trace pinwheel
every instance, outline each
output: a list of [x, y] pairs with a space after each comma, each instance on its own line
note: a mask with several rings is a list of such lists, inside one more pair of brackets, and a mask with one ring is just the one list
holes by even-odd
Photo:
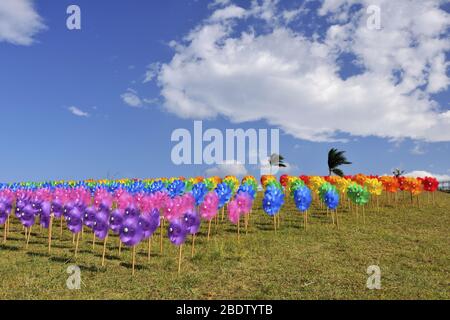
[[308, 210], [310, 206], [312, 201], [312, 197], [311, 190], [307, 187], [304, 185], [300, 185], [293, 189], [294, 199], [296, 206], [300, 211], [304, 213], [304, 225], [305, 231], [307, 228], [308, 214]]
[[168, 187], [168, 192], [171, 198], [173, 198], [177, 196], [181, 196], [184, 193], [185, 185], [184, 181], [180, 180], [174, 180]]
[[368, 203], [370, 194], [366, 188], [354, 182], [348, 186], [347, 191], [347, 195], [350, 200], [355, 204], [356, 204], [356, 212], [357, 220], [359, 216], [358, 213], [358, 206], [362, 206], [363, 217], [363, 221], [365, 224], [365, 212], [364, 205]]
[[191, 254], [192, 258], [194, 256], [195, 240], [196, 235], [198, 232], [200, 228], [201, 220], [199, 216], [193, 211], [188, 211], [184, 214], [182, 222], [184, 226], [188, 233], [192, 235], [192, 247]]
[[191, 192], [194, 197], [196, 206], [200, 206], [204, 198], [208, 192], [208, 190], [205, 184], [201, 182], [194, 185]]
[[105, 258], [107, 242], [108, 238], [110, 215], [108, 210], [103, 209], [97, 212], [96, 212], [93, 225], [92, 226], [94, 234], [93, 248], [94, 250], [95, 243], [95, 239], [96, 237], [104, 241], [103, 246], [102, 261], [101, 266], [102, 264], [102, 268], [105, 264]]
[[274, 226], [275, 232], [277, 228], [276, 223], [276, 216], [284, 203], [284, 194], [281, 189], [276, 184], [268, 185], [265, 191], [263, 201], [263, 208], [265, 212], [269, 215], [274, 217]]
[[339, 195], [336, 189], [334, 187], [329, 189], [324, 193], [323, 200], [327, 207], [327, 210], [331, 210], [332, 221], [334, 226], [335, 221], [334, 216], [336, 217], [336, 225], [339, 229], [339, 221], [337, 212], [337, 208], [339, 204]]
[[206, 194], [202, 203], [199, 208], [200, 215], [203, 219], [208, 221], [208, 242], [210, 238], [211, 224], [212, 219], [217, 215], [217, 213], [219, 205], [219, 198], [216, 192], [212, 191]]
[[6, 202], [0, 201], [0, 225], [4, 225], [3, 243], [6, 243], [7, 239], [8, 225], [8, 221], [11, 210]]
[[383, 185], [381, 181], [380, 181], [376, 178], [369, 178], [365, 180], [364, 185], [372, 196], [376, 197], [377, 209], [378, 212], [379, 210], [379, 197], [382, 193], [383, 189]]
[[119, 230], [119, 234], [121, 242], [127, 246], [132, 247], [132, 275], [136, 274], [135, 273], [135, 265], [136, 249], [136, 245], [140, 243], [143, 237], [144, 233], [142, 229], [139, 224], [139, 216], [130, 215], [125, 217], [121, 225]]
[[26, 236], [26, 248], [28, 248], [29, 241], [30, 239], [32, 226], [35, 224], [35, 220], [36, 210], [31, 206], [33, 205], [29, 204], [22, 209], [21, 209], [19, 218], [22, 224], [25, 228]]
[[226, 183], [222, 182], [223, 183], [218, 184], [215, 190], [219, 198], [219, 204], [218, 208], [220, 209], [221, 207], [222, 211], [222, 222], [224, 219], [225, 204], [228, 203], [231, 198], [232, 194], [232, 191], [230, 187]]
[[[244, 185], [240, 187], [248, 186], [250, 188], [245, 188], [239, 189], [237, 194], [235, 198], [235, 200], [238, 206], [240, 213], [244, 215], [245, 219], [245, 229], [247, 234], [248, 229], [249, 219], [249, 215], [252, 209], [253, 203], [254, 192], [251, 186], [249, 185]], [[238, 240], [239, 238], [239, 220], [238, 222]]]
[[435, 201], [435, 195], [434, 197], [435, 192], [438, 188], [439, 187], [439, 183], [437, 179], [433, 177], [426, 177], [422, 179], [423, 188], [426, 192], [427, 190], [428, 202], [430, 201], [429, 195], [431, 193], [433, 197], [433, 204]]
[[168, 230], [168, 235], [170, 240], [173, 245], [179, 246], [179, 253], [178, 270], [178, 274], [179, 274], [181, 270], [182, 250], [183, 245], [186, 240], [187, 232], [187, 230], [185, 226], [182, 222], [178, 220], [175, 220], [170, 223]]
[[76, 235], [75, 257], [77, 257], [78, 251], [80, 233], [83, 225], [83, 215], [81, 211], [76, 207], [74, 207], [69, 211], [67, 212], [65, 216], [67, 224], [67, 226], [70, 232], [74, 235]]
[[140, 227], [143, 231], [143, 240], [147, 239], [149, 240], [148, 245], [148, 259], [149, 261], [151, 257], [151, 253], [152, 237], [153, 235], [160, 225], [160, 214], [158, 209], [154, 208], [151, 212], [142, 214], [139, 218], [139, 225]]

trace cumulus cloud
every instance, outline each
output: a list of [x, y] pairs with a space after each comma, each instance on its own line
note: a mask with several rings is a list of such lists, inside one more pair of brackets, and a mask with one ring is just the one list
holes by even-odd
[[226, 161], [222, 164], [218, 164], [217, 166], [210, 168], [205, 171], [206, 176], [221, 176], [232, 175], [240, 177], [248, 174], [248, 172], [244, 164], [241, 163], [236, 161]]
[[0, 0], [0, 42], [7, 42], [18, 45], [31, 45], [34, 41], [33, 37], [39, 32], [46, 29], [46, 27], [41, 16], [36, 11], [33, 5], [33, 0]]
[[90, 115], [89, 113], [82, 110], [77, 107], [73, 106], [72, 106], [67, 109], [74, 115], [80, 117], [89, 117]]
[[137, 91], [136, 91], [132, 89], [128, 88], [126, 92], [121, 95], [121, 97], [124, 103], [131, 107], [135, 107], [137, 108], [142, 107], [143, 104], [141, 99], [138, 95]]
[[405, 176], [410, 177], [434, 177], [439, 181], [450, 181], [450, 175], [442, 174], [435, 174], [425, 171], [420, 170], [416, 170], [405, 174]]
[[[250, 7], [245, 9], [229, 4], [214, 11], [211, 16], [195, 28], [180, 42], [172, 42], [175, 53], [171, 61], [162, 65], [157, 77], [166, 110], [185, 118], [212, 118], [223, 115], [234, 122], [265, 120], [271, 125], [278, 126], [295, 137], [312, 141], [335, 141], [341, 133], [357, 136], [374, 136], [395, 139], [409, 138], [427, 141], [450, 141], [450, 111], [444, 109], [433, 100], [431, 94], [447, 90], [449, 85], [446, 68], [445, 52], [450, 49], [450, 41], [446, 34], [450, 19], [448, 14], [439, 7], [439, 1], [337, 0], [324, 1], [316, 15], [325, 17], [329, 22], [325, 33], [320, 36], [317, 31], [311, 36], [289, 26], [286, 20], [301, 19], [303, 11], [299, 9], [290, 14], [277, 8], [278, 1], [253, 1]], [[342, 54], [353, 54], [361, 71], [345, 79], [340, 76], [341, 65], [338, 61]], [[367, 29], [367, 5], [380, 5], [382, 30]], [[238, 24], [251, 17], [265, 28], [255, 28]], [[362, 7], [350, 15], [349, 13], [357, 2]]]

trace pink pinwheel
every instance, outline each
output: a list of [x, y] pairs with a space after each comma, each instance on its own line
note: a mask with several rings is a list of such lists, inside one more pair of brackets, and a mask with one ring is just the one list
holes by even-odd
[[194, 211], [195, 207], [195, 200], [194, 196], [190, 193], [187, 193], [180, 197], [181, 201], [181, 209], [182, 213], [191, 212], [189, 211]]
[[200, 216], [204, 219], [208, 221], [210, 221], [217, 215], [218, 211], [219, 202], [219, 198], [216, 192], [212, 191], [208, 193], [207, 193], [201, 205], [199, 206], [200, 210]]
[[135, 203], [134, 201], [134, 197], [130, 194], [128, 192], [124, 192], [120, 194], [120, 195], [117, 199], [117, 204], [119, 209], [125, 209]]
[[236, 200], [236, 198], [228, 203], [227, 210], [228, 208], [228, 217], [231, 223], [236, 225], [238, 222], [239, 221], [241, 212], [238, 204]]
[[240, 213], [244, 214], [248, 214], [251, 211], [253, 203], [251, 196], [247, 193], [246, 192], [242, 192], [237, 194], [235, 199], [240, 212]]
[[181, 204], [179, 197], [173, 198], [175, 199], [168, 198], [165, 203], [162, 209], [163, 211], [164, 218], [168, 220], [168, 221], [172, 221], [177, 219], [183, 214], [180, 210], [180, 202]]

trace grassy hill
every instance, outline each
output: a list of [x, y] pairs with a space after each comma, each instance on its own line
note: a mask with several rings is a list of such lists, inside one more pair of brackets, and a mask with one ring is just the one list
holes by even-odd
[[[14, 217], [10, 235], [6, 244], [0, 245], [0, 299], [7, 299], [233, 299], [450, 299], [450, 194], [437, 193], [436, 204], [427, 204], [427, 197], [421, 198], [421, 207], [411, 205], [406, 198], [396, 206], [383, 203], [379, 212], [374, 208], [366, 208], [366, 220], [365, 224], [346, 208], [340, 210], [341, 230], [333, 226], [325, 211], [316, 206], [312, 209], [307, 232], [303, 227], [303, 219], [289, 200], [282, 210], [280, 229], [275, 233], [273, 229], [273, 220], [262, 211], [260, 197], [252, 214], [248, 235], [243, 229], [238, 243], [235, 226], [226, 222], [213, 226], [212, 237], [208, 244], [205, 236], [207, 225], [203, 225], [202, 232], [196, 241], [196, 254], [191, 258], [190, 238], [184, 247], [181, 275], [177, 274], [177, 249], [164, 238], [164, 253], [160, 255], [158, 239], [153, 243], [151, 260], [147, 260], [147, 243], [142, 243], [138, 249], [136, 275], [131, 275], [131, 251], [125, 248], [119, 258], [117, 237], [110, 237], [105, 268], [101, 266], [102, 243], [98, 242], [92, 250], [92, 234], [85, 232], [78, 257], [74, 259], [72, 237], [67, 230], [59, 240], [58, 222], [55, 222], [53, 248], [51, 254], [47, 254], [47, 233], [36, 226], [32, 231], [29, 247], [25, 250], [25, 238], [22, 228]], [[81, 268], [82, 290], [69, 290], [66, 286], [68, 266], [74, 264]], [[371, 264], [381, 267], [381, 290], [366, 289], [367, 269]]]

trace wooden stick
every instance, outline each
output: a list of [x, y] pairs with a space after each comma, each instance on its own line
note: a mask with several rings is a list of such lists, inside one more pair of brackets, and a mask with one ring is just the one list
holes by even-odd
[[136, 246], [133, 246], [132, 253], [132, 276], [134, 276], [135, 272], [135, 262], [136, 250]]
[[365, 205], [362, 206], [363, 220], [363, 224], [365, 224]]
[[275, 214], [273, 218], [274, 226], [275, 234], [277, 231], [277, 227], [276, 216]]
[[241, 221], [240, 217], [239, 217], [237, 225], [237, 238], [239, 242], [240, 239], [240, 219]]
[[222, 216], [221, 219], [223, 223], [224, 220], [225, 208], [225, 204], [222, 208]]
[[79, 242], [80, 236], [80, 232], [78, 232], [76, 236], [76, 241], [75, 254], [75, 258], [77, 258], [78, 252]]
[[[8, 225], [7, 220], [4, 225], [4, 232], [3, 239], [3, 243], [6, 243], [7, 241], [7, 230], [8, 232], [7, 223]], [[8, 218], [9, 220], [9, 217]]]
[[26, 242], [26, 249], [28, 249], [29, 241], [30, 240], [32, 227], [31, 227], [29, 228], [28, 229], [28, 234]]
[[94, 232], [93, 235], [93, 239], [92, 246], [92, 250], [95, 250], [96, 236]]
[[48, 252], [50, 255], [51, 251], [52, 237], [52, 230], [53, 218], [53, 214], [51, 214], [50, 219], [48, 233]]
[[336, 207], [335, 212], [336, 220], [336, 224], [338, 231], [340, 228], [338, 214], [338, 210]]
[[107, 234], [104, 240], [103, 250], [102, 259], [102, 264], [101, 264], [103, 268], [105, 265], [105, 260], [106, 250], [107, 246], [108, 234]]
[[208, 227], [207, 241], [211, 240], [210, 239], [210, 235], [211, 225], [211, 220], [209, 220]]
[[196, 235], [194, 233], [192, 236], [192, 242], [191, 255], [191, 259], [194, 255], [195, 251], [195, 239]]
[[150, 261], [151, 257], [151, 252], [152, 240], [152, 236], [149, 237], [148, 246], [148, 261]]
[[121, 255], [122, 247], [122, 242], [119, 237], [119, 257]]
[[180, 274], [181, 268], [182, 252], [183, 244], [181, 244], [179, 248], [179, 254], [178, 269], [178, 274]]
[[304, 228], [306, 232], [307, 229], [307, 210], [303, 213], [304, 221]]
[[163, 230], [164, 218], [162, 218], [160, 225], [160, 252], [162, 255], [163, 251]]
[[60, 240], [62, 240], [63, 232], [63, 217], [61, 214], [60, 221]]

